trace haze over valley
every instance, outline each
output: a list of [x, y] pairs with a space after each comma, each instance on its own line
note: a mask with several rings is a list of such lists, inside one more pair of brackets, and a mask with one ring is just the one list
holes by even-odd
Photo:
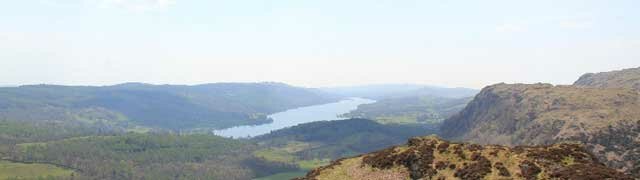
[[[50, 177], [55, 179], [84, 178], [113, 178], [136, 179], [178, 177], [188, 179], [197, 178], [252, 179], [285, 179], [299, 177], [314, 179], [357, 179], [363, 177], [352, 166], [349, 173], [337, 176], [345, 162], [363, 164], [366, 172], [376, 168], [383, 170], [401, 165], [400, 160], [388, 159], [392, 164], [381, 166], [374, 163], [388, 160], [381, 156], [374, 162], [367, 159], [370, 155], [359, 155], [394, 146], [400, 147], [410, 137], [435, 135], [452, 140], [485, 144], [522, 145], [546, 145], [552, 149], [573, 148], [557, 155], [566, 158], [586, 158], [573, 153], [587, 153], [594, 158], [577, 168], [565, 163], [559, 170], [554, 159], [521, 159], [510, 163], [528, 163], [543, 170], [525, 174], [522, 168], [510, 167], [505, 170], [498, 166], [481, 171], [468, 171], [462, 163], [467, 150], [460, 151], [462, 160], [450, 160], [443, 163], [457, 165], [446, 171], [422, 169], [394, 170], [382, 179], [433, 177], [437, 176], [449, 178], [484, 177], [491, 179], [501, 176], [519, 178], [542, 177], [569, 177], [585, 170], [597, 172], [591, 178], [630, 178], [637, 175], [637, 143], [634, 138], [639, 136], [637, 116], [634, 110], [640, 95], [637, 88], [640, 83], [639, 68], [618, 71], [584, 75], [572, 85], [528, 84], [495, 84], [479, 90], [408, 84], [394, 84], [328, 88], [302, 88], [279, 83], [216, 83], [190, 86], [180, 85], [155, 85], [140, 83], [129, 83], [110, 86], [80, 86], [34, 85], [0, 88], [1, 105], [0, 114], [3, 135], [1, 149], [4, 167], [19, 167], [35, 174], [6, 171], [4, 178], [17, 177], [29, 178]], [[532, 149], [525, 151], [525, 157], [555, 153], [549, 149], [542, 151]], [[449, 142], [427, 138], [425, 143], [436, 143], [428, 146], [439, 148]], [[474, 156], [477, 145], [461, 144]], [[337, 159], [356, 156], [364, 159], [333, 161]], [[579, 143], [575, 145], [552, 145], [555, 143]], [[417, 158], [429, 154], [421, 150]], [[506, 154], [523, 152], [510, 149]], [[507, 163], [499, 158], [488, 160]], [[470, 160], [483, 163], [482, 158]], [[454, 172], [454, 176], [448, 177], [448, 171]], [[495, 170], [499, 175], [488, 175]]]
[[131, 0], [39, 0], [0, 2], [0, 180], [353, 180], [640, 180], [640, 20], [640, 3], [632, 0], [444, 1], [437, 0], [323, 1], [286, 0], [233, 1]]

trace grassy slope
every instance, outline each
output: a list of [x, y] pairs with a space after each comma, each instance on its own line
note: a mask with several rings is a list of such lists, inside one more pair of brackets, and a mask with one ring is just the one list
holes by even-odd
[[255, 180], [282, 180], [291, 179], [304, 176], [307, 172], [305, 171], [300, 171], [296, 172], [290, 172], [280, 173], [264, 177], [262, 177], [254, 179]]
[[33, 164], [17, 163], [6, 161], [0, 161], [0, 179], [8, 179], [12, 178], [23, 179], [34, 179], [50, 177], [59, 178], [67, 178], [71, 176], [74, 172], [74, 171], [46, 164]]

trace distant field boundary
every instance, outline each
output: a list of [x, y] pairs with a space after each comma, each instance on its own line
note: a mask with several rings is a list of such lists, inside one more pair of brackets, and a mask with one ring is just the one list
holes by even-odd
[[65, 165], [56, 163], [46, 162], [39, 162], [23, 161], [11, 159], [3, 158], [0, 159], [0, 160], [7, 161], [14, 163], [32, 164], [44, 164], [56, 166], [56, 167], [68, 169], [79, 172], [79, 173], [83, 173], [83, 170]]

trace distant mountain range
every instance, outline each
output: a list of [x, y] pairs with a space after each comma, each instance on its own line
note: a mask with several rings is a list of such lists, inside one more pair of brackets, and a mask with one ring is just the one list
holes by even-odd
[[389, 98], [394, 98], [412, 96], [428, 96], [452, 98], [460, 98], [472, 96], [476, 94], [478, 90], [466, 88], [449, 88], [425, 85], [407, 84], [381, 84], [377, 85], [370, 85], [356, 86], [344, 87], [322, 88], [320, 89], [328, 93], [351, 97], [360, 97], [378, 100]]
[[[177, 130], [196, 130], [219, 129], [242, 125], [254, 125], [272, 122], [266, 115], [294, 108], [334, 102], [347, 97], [362, 97], [384, 100], [379, 103], [404, 109], [407, 105], [422, 108], [419, 113], [407, 112], [393, 113], [395, 119], [409, 117], [409, 123], [420, 121], [439, 121], [458, 111], [466, 102], [453, 98], [473, 96], [477, 91], [472, 89], [458, 88], [446, 88], [430, 86], [402, 84], [376, 85], [353, 87], [316, 89], [295, 87], [280, 83], [217, 83], [188, 86], [184, 85], [156, 85], [140, 83], [126, 83], [110, 86], [73, 86], [51, 85], [30, 85], [11, 87], [0, 87], [0, 119], [5, 120], [66, 123], [71, 124], [86, 124], [97, 127], [148, 128], [155, 128]], [[376, 105], [363, 106], [363, 112], [372, 112], [377, 110], [370, 111], [365, 107], [377, 107]], [[349, 116], [378, 119], [368, 114], [364, 116]], [[436, 112], [430, 106], [438, 106]], [[439, 108], [442, 103], [445, 107]]]
[[333, 102], [339, 100], [337, 96], [332, 96], [317, 90], [295, 87], [280, 83], [225, 83], [205, 84], [192, 86], [178, 85], [155, 85], [139, 83], [128, 83], [111, 86], [76, 86], [34, 85], [0, 88], [0, 119], [9, 120], [43, 122], [83, 123], [129, 127], [136, 126], [154, 127], [177, 130], [181, 129], [204, 128], [225, 128], [239, 125], [258, 124], [271, 122], [267, 115], [273, 113], [299, 107]]

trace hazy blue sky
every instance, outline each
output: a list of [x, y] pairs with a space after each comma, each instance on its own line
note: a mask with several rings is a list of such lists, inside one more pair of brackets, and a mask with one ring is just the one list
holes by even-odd
[[0, 0], [0, 84], [33, 84], [38, 83], [100, 85], [134, 81], [154, 83], [188, 84], [237, 81], [243, 82], [276, 81], [310, 87], [378, 83], [416, 83], [480, 88], [485, 85], [501, 82], [547, 82], [567, 85], [584, 73], [640, 66], [640, 1], [636, 0], [471, 0], [465, 1], [443, 0], [153, 0]]

